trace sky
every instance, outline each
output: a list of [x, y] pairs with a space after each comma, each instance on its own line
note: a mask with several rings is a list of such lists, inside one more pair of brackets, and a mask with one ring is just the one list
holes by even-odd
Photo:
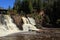
[[5, 8], [3, 9], [8, 9], [9, 7], [9, 5], [12, 9], [15, 1], [16, 0], [0, 0], [0, 7]]

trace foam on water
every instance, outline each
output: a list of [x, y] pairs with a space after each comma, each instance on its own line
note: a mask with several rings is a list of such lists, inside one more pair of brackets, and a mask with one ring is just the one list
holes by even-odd
[[[28, 32], [30, 30], [40, 30], [38, 29], [33, 25], [36, 25], [35, 20], [32, 18], [28, 18], [22, 17], [24, 24], [22, 25], [23, 29], [24, 30], [19, 30], [19, 28], [17, 27], [15, 23], [13, 23], [13, 20], [10, 15], [2, 15], [0, 18], [0, 37], [9, 35], [10, 34], [21, 32]], [[28, 19], [29, 19], [29, 20], [28, 21]]]
[[5, 17], [1, 17], [5, 19], [1, 20], [0, 21], [0, 37], [3, 36], [5, 36], [13, 33], [20, 32], [19, 28], [14, 24], [12, 18], [8, 15], [2, 15]]
[[28, 18], [24, 17], [22, 17], [24, 24], [22, 25], [23, 29], [23, 31], [36, 30], [34, 31], [40, 30], [35, 27], [36, 24], [34, 19], [29, 17]]

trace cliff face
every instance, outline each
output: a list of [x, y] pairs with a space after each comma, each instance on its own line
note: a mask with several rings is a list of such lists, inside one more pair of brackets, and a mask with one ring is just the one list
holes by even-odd
[[11, 16], [13, 20], [13, 21], [17, 26], [21, 31], [22, 29], [22, 27], [23, 23], [20, 15], [13, 15]]
[[[23, 16], [19, 15], [11, 15], [12, 18], [14, 22], [18, 27], [18, 28], [22, 30], [22, 28], [23, 22], [21, 18]], [[32, 15], [30, 16], [34, 18], [35, 18], [36, 26], [37, 28], [41, 28], [42, 27], [39, 22], [39, 19], [35, 17], [32, 16]], [[28, 16], [29, 16], [29, 15], [28, 14]]]

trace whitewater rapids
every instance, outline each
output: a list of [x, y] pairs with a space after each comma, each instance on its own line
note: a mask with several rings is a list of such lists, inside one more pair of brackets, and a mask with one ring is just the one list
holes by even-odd
[[40, 30], [36, 28], [35, 25], [36, 25], [35, 21], [32, 17], [30, 18], [31, 17], [25, 18], [27, 17], [22, 17], [23, 22], [24, 22], [22, 26], [23, 28], [23, 30], [21, 30], [17, 27], [15, 23], [13, 23], [13, 20], [10, 15], [1, 15], [0, 18], [0, 37], [6, 36], [10, 34], [21, 32], [28, 32], [30, 30], [36, 30], [34, 31]]
[[12, 18], [11, 19], [10, 15], [1, 15], [0, 20], [0, 37], [3, 36], [5, 36], [13, 33], [20, 32], [19, 28], [14, 24]]

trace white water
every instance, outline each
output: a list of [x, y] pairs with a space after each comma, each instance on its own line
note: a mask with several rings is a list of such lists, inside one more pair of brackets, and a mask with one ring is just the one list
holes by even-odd
[[29, 24], [29, 22], [27, 18], [26, 17], [22, 17], [23, 23], [25, 24]]
[[35, 19], [31, 18], [33, 17], [28, 17], [29, 20], [32, 25], [36, 25]]
[[[12, 18], [8, 15], [3, 15], [5, 16], [1, 18], [0, 19], [0, 37], [3, 36], [5, 36], [13, 33], [20, 32], [19, 28], [14, 24]], [[1, 19], [3, 18], [3, 20]]]
[[[10, 34], [20, 32], [25, 32], [31, 30], [40, 30], [38, 29], [33, 25], [36, 25], [35, 20], [32, 18], [30, 18], [22, 17], [24, 24], [22, 25], [23, 29], [22, 31], [20, 30], [19, 29], [13, 22], [12, 18], [8, 15], [4, 15], [0, 17], [0, 37], [9, 35]], [[28, 19], [29, 19], [29, 20], [28, 21]]]
[[8, 30], [12, 30], [19, 31], [19, 30], [15, 24], [14, 25], [13, 21], [10, 16], [6, 15], [4, 16], [5, 18], [4, 22], [5, 20], [6, 24]]
[[[37, 25], [36, 24], [34, 19], [29, 17], [30, 18], [22, 17], [24, 24], [22, 25], [23, 29], [23, 31], [27, 31], [32, 30], [38, 31], [40, 29], [38, 29], [33, 25]], [[29, 19], [29, 20], [28, 21], [28, 19]]]

